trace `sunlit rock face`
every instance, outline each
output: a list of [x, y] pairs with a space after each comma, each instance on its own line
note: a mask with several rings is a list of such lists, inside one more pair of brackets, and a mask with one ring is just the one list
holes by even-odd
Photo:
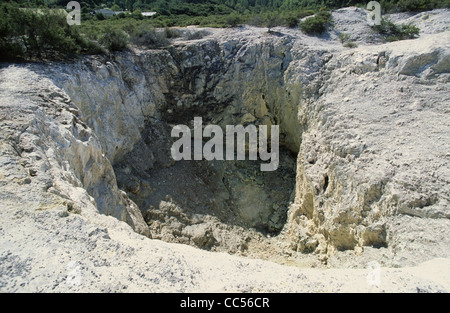
[[[318, 262], [339, 266], [361, 264], [373, 258], [387, 266], [405, 266], [437, 257], [448, 257], [449, 238], [443, 231], [449, 227], [449, 164], [450, 126], [447, 121], [449, 97], [449, 35], [437, 22], [435, 28], [424, 25], [425, 16], [397, 17], [399, 21], [414, 21], [425, 30], [419, 39], [383, 44], [375, 34], [363, 35], [357, 32], [370, 32], [364, 25], [364, 12], [357, 8], [335, 11], [336, 30], [326, 38], [309, 37], [296, 30], [279, 28], [272, 31], [247, 27], [241, 29], [211, 30], [209, 36], [197, 41], [178, 41], [164, 50], [122, 52], [109, 59], [105, 57], [85, 57], [71, 64], [27, 65], [7, 65], [1, 69], [2, 111], [2, 144], [4, 155], [22, 162], [27, 171], [17, 175], [5, 170], [13, 161], [4, 161], [3, 174], [40, 188], [38, 193], [57, 195], [57, 200], [45, 200], [78, 211], [100, 212], [126, 222], [136, 231], [148, 237], [212, 250], [293, 263], [308, 257], [308, 264]], [[280, 125], [280, 167], [274, 172], [262, 173], [259, 169], [260, 161], [174, 161], [169, 153], [173, 142], [170, 132], [175, 124], [191, 125], [195, 117], [202, 117], [204, 125]], [[349, 32], [360, 47], [353, 49], [344, 48], [337, 38], [338, 30]], [[438, 9], [427, 18], [449, 20], [448, 11]], [[350, 20], [359, 22], [350, 27]]]

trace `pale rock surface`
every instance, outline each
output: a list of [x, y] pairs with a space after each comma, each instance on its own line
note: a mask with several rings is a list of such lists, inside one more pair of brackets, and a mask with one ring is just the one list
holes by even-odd
[[[120, 52], [111, 59], [89, 56], [73, 63], [4, 65], [0, 69], [0, 291], [210, 291], [329, 292], [361, 291], [388, 292], [449, 291], [450, 253], [449, 225], [450, 166], [449, 81], [450, 69], [449, 10], [439, 10], [413, 15], [393, 15], [395, 22], [415, 22], [423, 31], [419, 39], [384, 44], [365, 24], [365, 11], [351, 7], [334, 12], [335, 30], [320, 38], [307, 36], [294, 29], [275, 28], [270, 36], [265, 29], [246, 27], [238, 29], [211, 29], [207, 37], [194, 41], [177, 40], [167, 50]], [[268, 180], [283, 188], [283, 183], [252, 173], [252, 166], [232, 164], [187, 165], [173, 162], [164, 155], [171, 143], [166, 132], [170, 125], [189, 122], [195, 116], [202, 116], [205, 122], [222, 125], [245, 123], [280, 125], [282, 146], [298, 157], [293, 166], [286, 153], [285, 181], [287, 194], [266, 207], [257, 206], [248, 212], [248, 202], [262, 199], [273, 189]], [[197, 192], [186, 195], [186, 206], [163, 193], [195, 186]], [[278, 228], [284, 214], [281, 232], [271, 237], [252, 228], [262, 221], [266, 226]], [[360, 47], [346, 50], [336, 36], [347, 31]], [[373, 271], [365, 267], [375, 261], [381, 265], [379, 285], [367, 281]], [[290, 266], [225, 254], [220, 251], [272, 260]], [[238, 195], [243, 186], [251, 186], [247, 199]], [[177, 242], [217, 251], [209, 253]], [[336, 269], [304, 268], [325, 265]], [[195, 202], [193, 211], [185, 209]], [[160, 201], [156, 208], [151, 199]], [[297, 177], [290, 177], [289, 167]]]

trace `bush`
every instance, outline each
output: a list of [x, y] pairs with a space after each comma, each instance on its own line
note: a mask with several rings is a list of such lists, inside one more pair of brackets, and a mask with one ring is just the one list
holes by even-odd
[[411, 22], [407, 24], [401, 24], [399, 28], [399, 37], [402, 39], [412, 39], [417, 37], [420, 33], [420, 29], [417, 27]]
[[243, 21], [242, 17], [234, 12], [226, 17], [226, 24], [233, 28], [239, 26]]
[[196, 40], [201, 39], [210, 34], [211, 33], [205, 30], [201, 30], [199, 31], [192, 32], [188, 31], [185, 34], [185, 38], [188, 40]]
[[352, 42], [346, 42], [343, 46], [347, 48], [357, 48], [358, 46], [356, 43]]
[[132, 12], [131, 17], [137, 20], [142, 20], [144, 18], [141, 11], [140, 10], [136, 10]]
[[304, 32], [311, 35], [319, 35], [323, 33], [326, 29], [326, 25], [321, 20], [313, 18], [309, 18], [300, 24], [300, 29]]
[[97, 12], [95, 16], [97, 20], [101, 21], [106, 19], [104, 15], [100, 12]]
[[285, 23], [288, 27], [293, 28], [298, 26], [299, 20], [294, 14], [288, 14], [284, 17]]
[[372, 28], [377, 32], [385, 37], [387, 41], [395, 41], [399, 40], [412, 39], [417, 37], [420, 33], [420, 29], [413, 24], [412, 23], [397, 25], [388, 19], [382, 18], [380, 25], [374, 25]]
[[132, 42], [138, 46], [142, 46], [149, 49], [153, 49], [160, 48], [169, 44], [169, 40], [166, 37], [165, 32], [157, 32], [155, 29], [146, 27], [144, 26], [137, 30], [133, 35]]
[[81, 53], [94, 55], [99, 54], [106, 54], [107, 52], [98, 42], [83, 38], [83, 42], [84, 42], [82, 46]]
[[164, 33], [165, 37], [169, 39], [174, 38], [178, 38], [182, 36], [182, 34], [179, 30], [166, 27], [164, 31]]
[[287, 26], [291, 28], [297, 27], [299, 25], [300, 19], [312, 15], [314, 15], [314, 12], [310, 10], [300, 10], [302, 11], [292, 12], [288, 12], [284, 13], [283, 17], [284, 23]]
[[339, 39], [342, 44], [344, 44], [349, 41], [350, 37], [350, 35], [346, 33], [340, 33], [339, 35]]
[[268, 12], [264, 17], [264, 27], [265, 25], [268, 29], [269, 34], [271, 32], [271, 28], [282, 25], [282, 21], [278, 14], [272, 12]]
[[109, 28], [104, 30], [102, 35], [100, 38], [99, 42], [107, 49], [112, 52], [115, 51], [119, 51], [123, 50], [127, 48], [129, 41], [129, 35], [122, 30], [113, 28]]
[[22, 9], [13, 4], [5, 3], [0, 6], [0, 58], [3, 60], [26, 59], [24, 60], [47, 59], [58, 59], [79, 54], [81, 50], [89, 48], [86, 41], [80, 34], [77, 27], [68, 25], [65, 15], [48, 9]]
[[372, 28], [377, 32], [382, 35], [390, 35], [398, 32], [398, 28], [396, 24], [393, 23], [393, 22], [386, 18], [382, 18], [380, 24], [378, 25], [374, 25]]
[[299, 19], [305, 18], [305, 17], [314, 15], [314, 11], [310, 10], [302, 10], [297, 12], [296, 13], [296, 17]]
[[255, 15], [251, 17], [251, 18], [248, 22], [249, 25], [258, 27], [262, 27], [264, 23], [264, 21], [260, 15]]
[[427, 0], [401, 0], [398, 5], [401, 11], [410, 11], [419, 12], [429, 10], [434, 8], [433, 1]]
[[231, 27], [235, 27], [231, 25], [235, 23], [235, 22], [228, 20], [228, 16], [222, 16], [214, 15], [212, 16], [202, 17], [199, 26], [204, 27], [220, 28]]
[[344, 47], [351, 48], [356, 48], [357, 46], [357, 44], [353, 42], [350, 41], [350, 35], [345, 33], [340, 33], [339, 35], [339, 39], [341, 43], [342, 43]]
[[328, 26], [331, 25], [332, 21], [332, 16], [330, 12], [326, 11], [320, 11], [320, 12], [313, 16], [300, 23], [300, 29], [304, 32], [311, 35], [319, 35], [323, 33], [327, 30]]

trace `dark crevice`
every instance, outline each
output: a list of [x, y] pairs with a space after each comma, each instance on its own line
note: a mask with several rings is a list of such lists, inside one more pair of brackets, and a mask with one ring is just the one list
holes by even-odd
[[325, 175], [324, 178], [324, 182], [323, 189], [325, 193], [328, 187], [329, 182], [329, 178], [328, 175]]

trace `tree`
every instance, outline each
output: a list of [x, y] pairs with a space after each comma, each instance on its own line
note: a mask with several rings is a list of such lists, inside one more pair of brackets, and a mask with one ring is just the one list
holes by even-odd
[[236, 27], [243, 22], [241, 16], [236, 13], [231, 13], [233, 14], [228, 15], [226, 19], [226, 23], [232, 27]]
[[142, 20], [143, 18], [142, 12], [139, 10], [135, 10], [131, 15], [134, 19], [138, 19]]
[[297, 26], [298, 26], [299, 20], [295, 14], [291, 13], [287, 13], [284, 17], [285, 22], [288, 27], [293, 28]]
[[121, 8], [116, 4], [114, 4], [110, 9], [113, 11], [121, 11]]
[[272, 12], [270, 12], [265, 15], [265, 25], [268, 29], [268, 32], [271, 33], [271, 29], [279, 24], [279, 19], [278, 15]]
[[43, 8], [38, 11], [34, 9], [22, 9], [14, 5], [8, 4], [2, 4], [0, 7], [0, 59], [5, 60], [23, 59], [27, 60], [42, 59], [59, 59], [79, 54], [83, 50], [89, 50], [94, 47], [82, 37], [77, 28], [67, 25], [66, 15]]

